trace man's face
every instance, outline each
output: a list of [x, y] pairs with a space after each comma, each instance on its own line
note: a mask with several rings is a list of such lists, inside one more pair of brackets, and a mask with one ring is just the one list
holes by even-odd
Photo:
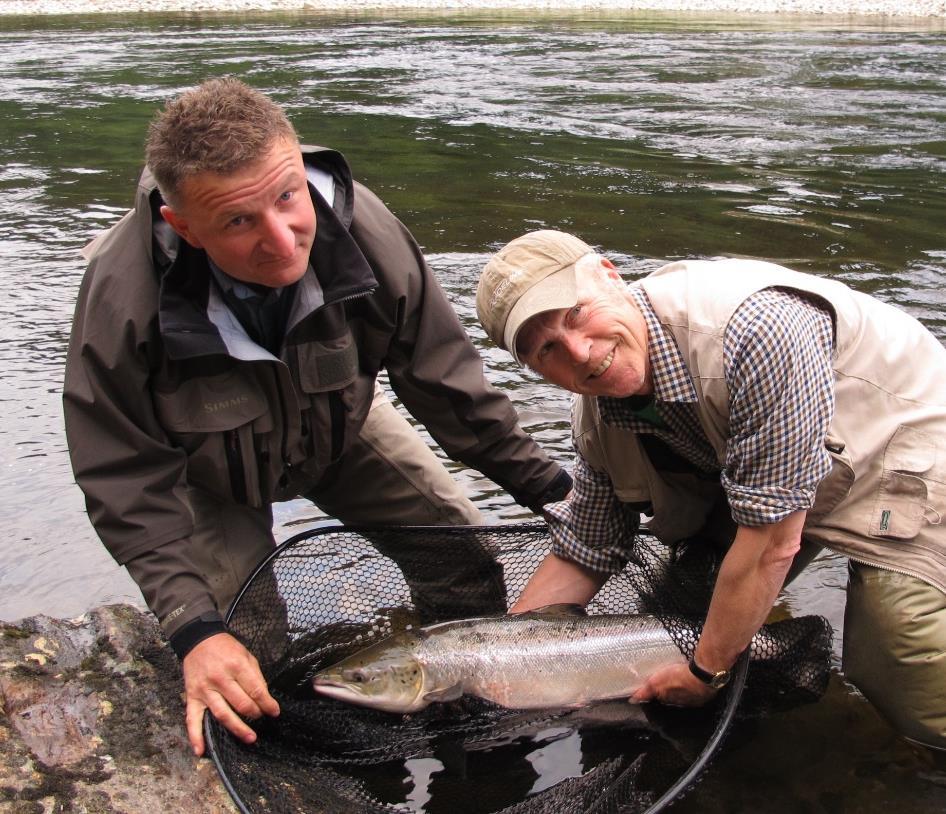
[[304, 165], [298, 144], [288, 139], [275, 141], [270, 151], [259, 161], [227, 175], [206, 172], [187, 178], [181, 186], [179, 208], [162, 207], [162, 215], [181, 237], [196, 248], [202, 248], [223, 272], [244, 282], [279, 288], [295, 282], [305, 274], [316, 231], [316, 216], [307, 185]]
[[547, 312], [530, 318], [519, 332], [516, 343], [520, 359], [547, 380], [575, 393], [584, 395], [621, 397], [651, 393], [653, 386], [647, 351], [647, 329], [643, 316], [626, 294], [620, 277], [610, 262], [596, 256], [589, 256], [590, 263], [580, 261], [576, 270], [578, 301], [574, 307]]

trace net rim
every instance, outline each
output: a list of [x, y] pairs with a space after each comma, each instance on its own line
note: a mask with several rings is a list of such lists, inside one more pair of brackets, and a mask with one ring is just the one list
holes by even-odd
[[[732, 677], [726, 689], [726, 703], [715, 728], [701, 752], [688, 768], [643, 814], [658, 814], [683, 796], [695, 786], [720, 747], [734, 720], [745, 687], [748, 671], [750, 653], [748, 647], [740, 656], [733, 668]], [[461, 533], [476, 530], [495, 532], [504, 528], [535, 532], [548, 527], [543, 523], [520, 523], [496, 525], [408, 526], [346, 526], [335, 519], [318, 523], [288, 538], [276, 547], [257, 566], [247, 578], [225, 614], [225, 623], [229, 623], [244, 594], [248, 591], [257, 575], [286, 550], [300, 543], [322, 535], [343, 530], [347, 533], [358, 534], [381, 530], [396, 530], [400, 532], [415, 530], [435, 530], [441, 533]], [[247, 806], [230, 779], [217, 744], [212, 716], [209, 710], [205, 710], [202, 725], [206, 750], [225, 788], [241, 814], [255, 814]]]

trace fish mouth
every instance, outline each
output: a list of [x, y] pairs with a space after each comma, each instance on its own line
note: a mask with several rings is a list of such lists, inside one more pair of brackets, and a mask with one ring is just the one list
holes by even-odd
[[589, 378], [597, 378], [604, 374], [610, 367], [615, 356], [616, 346], [614, 346], [597, 367], [589, 376]]
[[350, 702], [364, 696], [360, 689], [348, 683], [327, 677], [315, 676], [312, 681], [312, 685], [315, 692], [330, 698], [346, 701]]
[[344, 681], [317, 675], [312, 678], [312, 688], [316, 694], [338, 701], [377, 710], [398, 714], [415, 711], [421, 707], [407, 703], [402, 699], [396, 698], [392, 699], [383, 694], [375, 695], [363, 686]]
[[341, 692], [356, 695], [360, 694], [358, 686], [344, 680], [343, 678], [326, 674], [316, 674], [312, 679], [312, 684], [316, 691], [335, 697]]

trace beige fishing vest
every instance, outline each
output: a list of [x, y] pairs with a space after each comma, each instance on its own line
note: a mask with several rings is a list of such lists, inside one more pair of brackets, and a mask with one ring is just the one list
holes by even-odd
[[[723, 333], [734, 311], [750, 294], [775, 285], [810, 297], [831, 311], [835, 324], [835, 414], [824, 442], [834, 465], [820, 485], [803, 536], [858, 561], [916, 576], [946, 592], [946, 361], [946, 349], [918, 321], [899, 310], [833, 281], [758, 261], [728, 259], [719, 261], [685, 261], [666, 265], [640, 281], [662, 325], [673, 334], [698, 393], [698, 418], [722, 468], [729, 436], [729, 395], [723, 372]], [[649, 461], [635, 433], [602, 423], [594, 397], [575, 399], [573, 416], [574, 444], [592, 467], [609, 473], [620, 501], [649, 503], [653, 508], [650, 530], [667, 544], [707, 531], [707, 522], [723, 496], [719, 481], [694, 475], [658, 472]]]

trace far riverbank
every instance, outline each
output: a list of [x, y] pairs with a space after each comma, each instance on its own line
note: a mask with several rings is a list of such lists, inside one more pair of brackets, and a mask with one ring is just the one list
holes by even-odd
[[666, 12], [709, 12], [733, 14], [857, 16], [909, 18], [914, 17], [946, 17], [946, 0], [0, 0], [0, 15], [67, 15], [97, 13], [220, 12], [275, 12], [298, 11], [314, 12], [371, 11], [456, 11], [460, 12], [533, 10], [552, 11], [634, 12], [641, 11]]

